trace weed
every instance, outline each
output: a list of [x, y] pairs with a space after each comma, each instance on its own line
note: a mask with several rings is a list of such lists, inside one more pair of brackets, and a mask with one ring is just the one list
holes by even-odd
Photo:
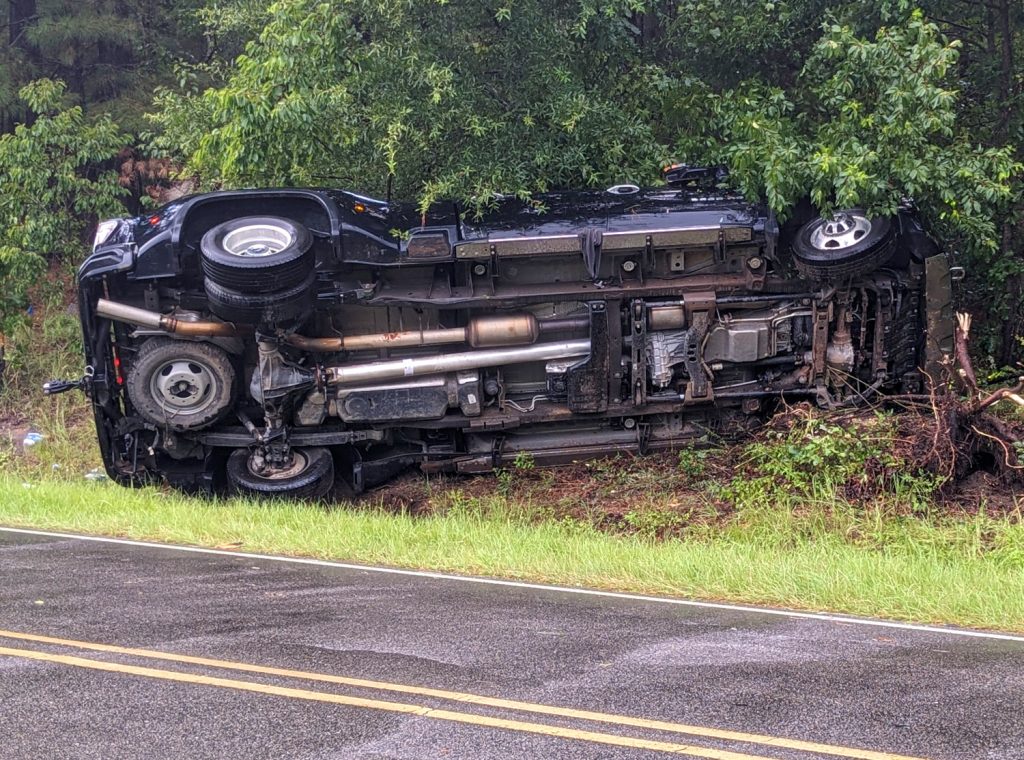
[[686, 448], [679, 451], [677, 469], [684, 475], [690, 478], [700, 478], [704, 476], [707, 468], [706, 463], [708, 452], [706, 449]]
[[646, 510], [640, 510], [631, 510], [623, 515], [622, 522], [632, 531], [639, 536], [648, 539], [664, 538], [673, 533], [686, 522], [683, 515], [677, 512], [656, 509]]
[[515, 483], [515, 474], [510, 470], [501, 468], [493, 471], [497, 482], [496, 490], [502, 497], [507, 497], [512, 494]]
[[533, 455], [525, 451], [520, 451], [514, 457], [511, 468], [500, 468], [493, 471], [497, 481], [497, 492], [504, 497], [510, 497], [523, 483], [523, 476], [534, 471], [535, 467], [535, 461]]
[[535, 460], [532, 454], [526, 451], [521, 451], [516, 454], [513, 463], [513, 467], [519, 471], [529, 471], [535, 469]]
[[726, 483], [714, 487], [716, 496], [741, 508], [791, 504], [895, 503], [916, 512], [927, 512], [943, 479], [933, 475], [913, 470], [893, 452], [897, 426], [890, 415], [880, 413], [847, 427], [835, 425], [820, 417], [809, 416], [786, 430], [771, 431], [744, 447], [739, 458], [741, 472]]
[[437, 506], [438, 512], [447, 516], [462, 518], [479, 518], [487, 512], [478, 498], [471, 496], [459, 489], [448, 491], [438, 497]]

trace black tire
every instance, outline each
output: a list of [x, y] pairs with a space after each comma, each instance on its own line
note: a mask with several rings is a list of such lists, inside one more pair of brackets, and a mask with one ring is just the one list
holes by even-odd
[[251, 294], [237, 291], [220, 285], [209, 278], [203, 280], [211, 311], [225, 321], [254, 325], [299, 322], [311, 313], [313, 305], [313, 288], [316, 276], [314, 272], [309, 272], [302, 282], [286, 289], [262, 294]]
[[849, 209], [837, 213], [832, 219], [818, 218], [803, 226], [797, 233], [792, 246], [793, 259], [798, 271], [804, 276], [816, 281], [833, 281], [850, 278], [869, 273], [882, 266], [892, 257], [896, 247], [894, 230], [891, 219], [882, 217], [869, 219], [861, 209]]
[[293, 456], [302, 462], [297, 471], [285, 473], [275, 477], [268, 477], [255, 473], [249, 466], [251, 452], [247, 449], [236, 449], [228, 458], [226, 468], [228, 482], [232, 492], [270, 498], [321, 499], [329, 493], [334, 484], [334, 463], [330, 450], [322, 447], [293, 448]]
[[235, 372], [228, 354], [219, 347], [209, 343], [155, 337], [145, 341], [132, 361], [126, 377], [126, 388], [129, 399], [140, 416], [161, 428], [182, 432], [205, 428], [224, 417], [232, 408], [235, 397]]
[[219, 285], [239, 292], [256, 294], [268, 290], [281, 290], [293, 287], [304, 281], [315, 265], [311, 234], [307, 228], [288, 219], [269, 216], [250, 216], [227, 221], [212, 228], [204, 235], [200, 243], [202, 267], [206, 277]]

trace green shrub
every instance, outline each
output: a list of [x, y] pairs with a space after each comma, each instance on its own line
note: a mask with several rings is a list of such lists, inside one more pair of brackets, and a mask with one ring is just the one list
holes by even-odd
[[725, 484], [714, 487], [717, 496], [741, 508], [786, 505], [795, 502], [826, 504], [838, 502], [869, 503], [898, 503], [915, 511], [927, 510], [942, 480], [933, 475], [915, 470], [898, 454], [896, 421], [891, 415], [879, 413], [873, 417], [857, 419], [846, 425], [837, 424], [822, 416], [793, 414], [789, 419], [796, 421], [787, 429], [770, 431], [743, 448], [739, 461], [740, 472]]
[[686, 448], [679, 451], [678, 458], [678, 469], [682, 474], [695, 479], [704, 476], [706, 472], [706, 462], [708, 453], [706, 449]]
[[82, 250], [84, 233], [97, 217], [123, 215], [124, 209], [119, 200], [123, 194], [114, 171], [97, 171], [97, 166], [113, 158], [127, 140], [107, 115], [88, 121], [80, 107], [61, 108], [65, 87], [62, 82], [39, 80], [21, 88], [20, 96], [37, 116], [32, 123], [17, 126], [14, 132], [0, 136], [0, 264], [0, 332], [10, 332], [23, 314], [28, 290], [46, 269], [47, 263]]

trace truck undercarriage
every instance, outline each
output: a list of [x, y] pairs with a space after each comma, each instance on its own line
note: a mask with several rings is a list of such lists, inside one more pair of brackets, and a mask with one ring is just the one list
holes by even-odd
[[333, 189], [222, 192], [182, 199], [146, 217], [105, 222], [78, 278], [88, 369], [82, 385], [93, 401], [101, 450], [110, 476], [126, 486], [161, 480], [191, 490], [320, 497], [339, 479], [358, 492], [415, 464], [428, 471], [487, 472], [527, 453], [539, 464], [557, 464], [624, 451], [639, 454], [741, 435], [755, 427], [784, 399], [806, 399], [825, 407], [865, 403], [886, 392], [918, 392], [952, 344], [949, 264], [909, 209], [890, 219], [872, 219], [854, 208], [824, 220], [798, 211], [782, 227], [765, 207], [671, 174], [669, 187], [644, 190], [624, 185], [601, 192], [549, 194], [527, 202], [502, 198], [481, 215], [439, 202], [425, 212]]

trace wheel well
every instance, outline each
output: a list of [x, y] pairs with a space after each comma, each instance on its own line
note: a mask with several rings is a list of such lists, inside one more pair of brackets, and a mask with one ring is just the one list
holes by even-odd
[[330, 239], [334, 233], [335, 224], [324, 200], [307, 196], [294, 196], [274, 194], [260, 195], [253, 194], [242, 199], [234, 197], [211, 197], [198, 202], [190, 208], [182, 224], [179, 242], [182, 247], [196, 249], [202, 236], [210, 229], [218, 224], [238, 217], [260, 215], [285, 217], [303, 225], [319, 240]]

